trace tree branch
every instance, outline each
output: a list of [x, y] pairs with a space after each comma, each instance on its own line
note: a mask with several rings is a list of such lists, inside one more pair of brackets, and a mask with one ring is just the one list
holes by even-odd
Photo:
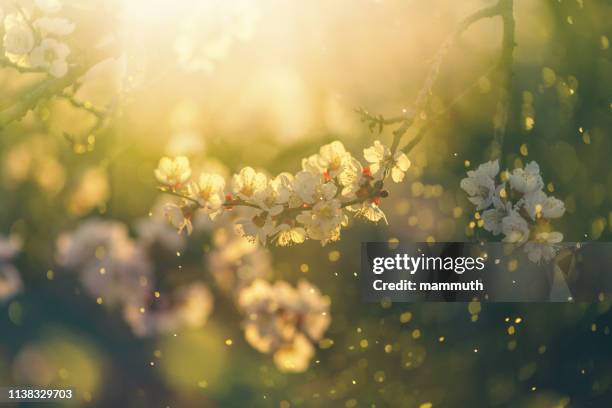
[[501, 13], [503, 25], [502, 50], [498, 66], [499, 90], [499, 96], [493, 121], [494, 132], [494, 136], [491, 148], [491, 158], [496, 159], [500, 158], [503, 146], [504, 138], [507, 128], [508, 119], [511, 102], [512, 81], [513, 52], [515, 45], [515, 23], [513, 15], [513, 0], [500, 0], [498, 4], [501, 8]]
[[10, 106], [0, 111], [0, 129], [2, 129], [12, 122], [20, 119], [33, 109], [42, 101], [54, 96], [62, 93], [64, 89], [71, 85], [75, 81], [86, 73], [93, 67], [105, 59], [112, 57], [111, 49], [102, 50], [102, 51], [88, 61], [76, 66], [64, 78], [48, 78], [42, 81], [35, 87], [19, 97], [17, 102]]
[[501, 15], [506, 8], [506, 4], [508, 0], [499, 0], [495, 5], [481, 9], [469, 15], [462, 20], [442, 44], [435, 56], [434, 60], [429, 69], [423, 86], [420, 90], [411, 108], [405, 112], [402, 116], [386, 119], [380, 115], [372, 115], [364, 110], [359, 110], [363, 120], [370, 122], [370, 129], [378, 127], [381, 132], [383, 125], [401, 123], [401, 124], [393, 133], [393, 138], [390, 151], [395, 152], [398, 147], [402, 137], [413, 124], [417, 116], [427, 105], [431, 97], [432, 91], [438, 77], [441, 65], [445, 57], [461, 34], [465, 31], [473, 24], [483, 19]]

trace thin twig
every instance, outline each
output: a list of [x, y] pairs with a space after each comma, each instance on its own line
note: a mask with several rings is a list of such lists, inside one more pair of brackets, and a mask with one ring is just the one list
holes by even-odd
[[480, 79], [489, 75], [498, 67], [494, 66], [490, 68], [481, 76], [462, 91], [449, 103], [440, 111], [431, 117], [420, 127], [416, 136], [405, 146], [400, 150], [407, 155], [412, 150], [423, 140], [425, 133], [433, 127], [440, 119], [451, 111], [453, 107], [457, 105], [464, 98], [476, 88]]
[[102, 50], [93, 58], [86, 62], [78, 65], [73, 68], [71, 72], [62, 78], [48, 78], [37, 84], [34, 88], [19, 96], [14, 104], [4, 109], [0, 110], [0, 129], [2, 129], [12, 122], [20, 119], [37, 106], [41, 102], [61, 93], [66, 88], [100, 62], [115, 55], [110, 45], [108, 49]]
[[46, 73], [45, 69], [30, 67], [22, 66], [9, 60], [8, 58], [4, 57], [0, 58], [0, 66], [1, 66], [14, 69], [21, 73]]
[[58, 97], [65, 99], [74, 107], [85, 111], [93, 115], [99, 119], [103, 119], [106, 115], [106, 111], [101, 109], [96, 108], [87, 102], [82, 102], [76, 99], [73, 94], [68, 93], [64, 92], [63, 94], [59, 94]]
[[391, 147], [392, 152], [395, 152], [398, 147], [402, 137], [414, 122], [419, 112], [425, 108], [431, 96], [433, 88], [438, 77], [441, 64], [448, 52], [459, 36], [473, 24], [481, 19], [493, 17], [501, 14], [504, 8], [504, 2], [508, 0], [500, 0], [495, 5], [479, 10], [471, 14], [462, 20], [444, 42], [437, 53], [431, 66], [430, 67], [423, 86], [419, 92], [412, 108], [408, 110], [400, 127], [393, 132], [393, 139]]
[[512, 80], [513, 52], [515, 45], [515, 23], [513, 15], [513, 0], [500, 0], [499, 4], [502, 10], [503, 33], [502, 42], [502, 48], [498, 66], [499, 88], [499, 96], [493, 121], [494, 135], [491, 150], [492, 159], [496, 159], [500, 158], [504, 140], [507, 129], [508, 118], [511, 104]]

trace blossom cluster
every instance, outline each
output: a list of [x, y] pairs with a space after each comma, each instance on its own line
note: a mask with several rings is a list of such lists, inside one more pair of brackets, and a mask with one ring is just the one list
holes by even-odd
[[242, 207], [218, 217], [214, 220], [213, 246], [206, 256], [206, 264], [218, 287], [230, 297], [244, 317], [243, 331], [247, 342], [261, 353], [272, 354], [274, 362], [279, 370], [287, 372], [300, 372], [305, 371], [314, 355], [314, 348], [317, 341], [321, 339], [331, 321], [329, 310], [329, 299], [321, 294], [318, 288], [304, 281], [299, 282], [295, 288], [283, 280], [269, 281], [273, 274], [273, 267], [269, 250], [250, 241], [238, 233], [235, 223], [243, 209]]
[[497, 236], [503, 234], [503, 242], [524, 246], [530, 260], [536, 263], [553, 259], [557, 251], [557, 244], [563, 240], [563, 235], [559, 232], [553, 230], [550, 220], [562, 217], [565, 211], [564, 202], [543, 192], [544, 184], [538, 165], [534, 160], [523, 168], [517, 168], [510, 172], [503, 172], [500, 177], [501, 181], [495, 181], [500, 173], [499, 161], [490, 161], [479, 166], [476, 170], [468, 171], [467, 178], [461, 179], [460, 187], [467, 192], [469, 200], [476, 206], [476, 210], [480, 211], [484, 229]]
[[248, 343], [262, 353], [272, 354], [274, 362], [281, 371], [292, 372], [301, 372], [306, 370], [314, 354], [313, 342], [321, 340], [331, 321], [329, 314], [330, 301], [328, 297], [322, 296], [318, 289], [302, 279], [295, 288], [283, 281], [278, 281], [272, 284], [262, 280], [255, 280], [251, 285], [241, 291], [237, 303], [246, 316], [244, 323], [245, 337]]
[[20, 245], [14, 240], [7, 238], [0, 234], [0, 303], [7, 301], [17, 294], [22, 290], [22, 281], [19, 272], [12, 263], [12, 259], [18, 254]]
[[196, 212], [204, 212], [212, 219], [224, 212], [238, 206], [245, 207], [243, 218], [237, 221], [243, 235], [254, 241], [264, 244], [272, 242], [279, 246], [285, 246], [303, 243], [306, 239], [318, 240], [322, 245], [340, 239], [341, 229], [348, 224], [348, 213], [375, 222], [387, 219], [379, 206], [382, 198], [388, 196], [383, 187], [383, 181], [389, 174], [394, 182], [401, 182], [411, 163], [403, 152], [394, 152], [378, 141], [363, 151], [366, 166], [347, 151], [341, 142], [335, 141], [321, 147], [318, 153], [302, 159], [302, 170], [294, 174], [284, 172], [272, 178], [248, 166], [233, 175], [229, 187], [224, 178], [216, 174], [201, 173], [194, 181], [188, 158], [182, 156], [173, 158], [163, 157], [154, 173], [163, 191], [183, 198], [178, 204], [168, 205], [166, 209], [167, 217], [179, 230], [193, 231], [192, 219]]
[[75, 24], [66, 18], [55, 16], [62, 8], [61, 0], [34, 0], [32, 5], [31, 2], [17, 1], [10, 9], [4, 12], [0, 9], [0, 18], [6, 13], [3, 19], [3, 54], [10, 62], [21, 68], [32, 68], [47, 72], [51, 75], [58, 78], [65, 76], [68, 70], [67, 58], [72, 50], [60, 39], [70, 34], [75, 30]]
[[136, 241], [129, 236], [127, 227], [123, 223], [94, 219], [85, 221], [73, 231], [61, 234], [57, 241], [57, 261], [60, 266], [77, 274], [86, 292], [100, 304], [121, 309], [124, 319], [137, 336], [149, 336], [161, 333], [172, 332], [182, 327], [200, 327], [205, 324], [213, 306], [212, 296], [206, 285], [196, 282], [180, 286], [166, 294], [155, 290], [156, 283], [154, 265], [159, 264], [154, 257], [164, 251], [174, 254], [185, 245], [184, 240], [162, 219], [152, 217], [138, 223], [137, 228], [139, 236]]

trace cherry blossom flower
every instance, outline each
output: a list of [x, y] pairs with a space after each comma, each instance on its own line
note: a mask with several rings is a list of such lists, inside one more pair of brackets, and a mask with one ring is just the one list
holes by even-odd
[[164, 213], [166, 218], [180, 233], [185, 229], [189, 235], [193, 232], [192, 215], [188, 208], [173, 203], [169, 203], [164, 206]]
[[409, 168], [411, 163], [407, 156], [403, 152], [399, 151], [392, 155], [391, 150], [380, 142], [377, 139], [371, 147], [364, 149], [364, 158], [370, 163], [369, 167], [376, 180], [377, 179], [381, 179], [385, 175], [381, 173], [387, 167], [391, 169], [391, 177], [394, 182], [398, 183], [404, 180], [405, 173]]
[[547, 262], [553, 259], [557, 253], [557, 244], [563, 241], [563, 234], [556, 232], [542, 232], [535, 234], [534, 240], [530, 241], [525, 244], [525, 250], [528, 254], [528, 258], [534, 263]]
[[200, 208], [210, 215], [212, 219], [219, 213], [225, 200], [225, 196], [224, 192], [225, 186], [225, 181], [220, 175], [205, 173], [201, 173], [197, 181], [197, 182], [189, 184], [189, 196], [198, 201]]
[[9, 239], [0, 234], [0, 304], [9, 300], [23, 289], [23, 284], [19, 272], [11, 263], [12, 259], [18, 254], [20, 245], [14, 240]]
[[169, 187], [176, 188], [188, 181], [191, 176], [191, 170], [188, 158], [184, 156], [178, 156], [177, 158], [171, 159], [167, 157], [160, 159], [157, 169], [155, 171], [155, 175], [158, 181], [162, 184]]
[[232, 185], [233, 191], [241, 200], [248, 200], [255, 197], [267, 188], [267, 178], [265, 174], [256, 171], [250, 167], [242, 168], [239, 173], [234, 175], [232, 179]]
[[338, 141], [331, 142], [333, 143], [322, 146], [317, 157], [320, 168], [325, 169], [330, 178], [337, 177], [352, 160], [351, 154], [347, 151], [342, 143]]
[[503, 218], [501, 228], [505, 236], [503, 242], [522, 244], [528, 240], [529, 236], [529, 227], [526, 220], [518, 214], [515, 210], [511, 210], [507, 216]]
[[467, 172], [468, 177], [461, 180], [460, 185], [463, 190], [467, 192], [469, 200], [475, 205], [477, 210], [481, 210], [485, 209], [491, 205], [493, 201], [495, 191], [496, 191], [494, 178], [499, 172], [499, 166], [498, 161], [490, 161], [479, 166], [476, 170]]
[[314, 348], [312, 344], [322, 338], [331, 321], [329, 314], [329, 299], [321, 295], [318, 289], [306, 281], [300, 281], [295, 289], [285, 281], [278, 281], [272, 284], [262, 280], [257, 280], [251, 285], [240, 292], [238, 302], [246, 317], [244, 324], [245, 336], [248, 343], [260, 352], [273, 354], [273, 359], [280, 371], [291, 372], [301, 372], [306, 370], [314, 354]]
[[340, 231], [341, 227], [347, 225], [348, 220], [342, 209], [340, 200], [336, 199], [326, 201], [322, 201], [315, 204], [312, 210], [304, 211], [297, 216], [297, 221], [304, 225], [309, 238], [321, 241], [321, 244], [324, 245], [329, 242], [338, 240], [340, 236]]
[[291, 192], [291, 187], [293, 180], [293, 176], [288, 173], [282, 173], [270, 181], [269, 182], [266, 188], [256, 193], [252, 200], [273, 217], [283, 211], [283, 204], [288, 202]]
[[[184, 328], [195, 329], [203, 327], [206, 323], [213, 309], [213, 300], [211, 292], [205, 284], [197, 282], [178, 288], [167, 296], [171, 299], [155, 310], [148, 310], [133, 304], [128, 304], [124, 307], [123, 314], [126, 321], [136, 336], [145, 337], [168, 333], [173, 333]], [[166, 301], [165, 296], [162, 295], [162, 302]]]
[[[318, 240], [323, 244], [340, 239], [341, 228], [348, 225], [348, 217], [344, 210], [346, 207], [349, 214], [375, 222], [386, 219], [380, 205], [382, 198], [389, 194], [382, 189], [385, 176], [389, 175], [396, 181], [400, 181], [409, 164], [404, 154], [391, 154], [390, 150], [377, 141], [366, 156], [376, 157], [375, 167], [379, 174], [378, 180], [373, 174], [370, 166], [364, 166], [346, 150], [341, 142], [335, 141], [321, 147], [317, 153], [302, 160], [302, 170], [294, 174], [285, 172], [271, 178], [247, 166], [232, 176], [231, 193], [223, 196], [223, 178], [208, 173], [199, 183], [186, 183], [190, 175], [187, 165], [181, 166], [177, 159], [163, 158], [155, 173], [160, 183], [173, 189], [168, 192], [182, 199], [167, 207], [168, 217], [171, 223], [180, 230], [192, 231], [192, 218], [199, 212], [205, 212], [214, 217], [224, 209], [236, 213], [235, 222], [241, 234], [253, 241], [265, 245], [270, 241], [279, 246], [285, 246], [302, 243], [307, 239]], [[236, 208], [242, 208], [240, 212], [232, 211]]]
[[67, 45], [51, 38], [44, 38], [40, 44], [32, 50], [29, 56], [29, 61], [30, 65], [36, 68], [44, 68], [53, 76], [57, 78], [64, 77], [68, 71], [68, 64], [66, 60], [71, 51]]
[[534, 192], [543, 188], [544, 184], [540, 172], [539, 165], [534, 161], [533, 161], [526, 165], [524, 169], [520, 168], [514, 169], [512, 173], [509, 177], [510, 186], [515, 190], [521, 193], [526, 194]]
[[33, 26], [40, 31], [43, 35], [64, 36], [71, 34], [75, 28], [75, 24], [67, 19], [54, 17], [43, 16], [37, 19], [33, 22]]
[[287, 224], [280, 224], [275, 230], [273, 234], [274, 236], [274, 240], [278, 246], [284, 247], [285, 246], [290, 246], [294, 244], [301, 244], [306, 240], [307, 236], [306, 230], [304, 228], [297, 226], [291, 226]]
[[130, 304], [141, 305], [151, 289], [152, 277], [152, 267], [143, 248], [139, 247], [129, 236], [126, 226], [120, 223], [93, 219], [85, 222], [73, 231], [61, 234], [57, 241], [57, 260], [59, 265], [78, 274], [81, 282], [88, 293], [94, 298], [99, 298], [107, 305]]
[[17, 13], [9, 14], [4, 18], [4, 32], [3, 43], [5, 54], [12, 62], [19, 63], [24, 62], [24, 57], [35, 47], [35, 41], [34, 34], [22, 15]]
[[214, 249], [206, 256], [206, 263], [209, 271], [213, 276], [217, 285], [229, 293], [236, 293], [257, 279], [264, 279], [270, 276], [272, 270], [271, 259], [269, 252], [235, 232], [235, 228], [231, 224], [233, 220], [228, 220], [225, 224], [219, 225], [213, 235]]
[[531, 162], [524, 168], [515, 169], [507, 180], [496, 185], [495, 178], [499, 172], [499, 164], [495, 161], [480, 165], [476, 171], [468, 171], [468, 178], [461, 180], [461, 187], [468, 193], [470, 201], [476, 205], [478, 210], [484, 210], [481, 215], [483, 228], [495, 235], [504, 234], [502, 241], [519, 245], [523, 245], [529, 259], [533, 262], [550, 261], [555, 256], [556, 252], [554, 245], [563, 240], [563, 234], [556, 232], [550, 232], [551, 227], [548, 220], [561, 217], [565, 211], [564, 202], [554, 197], [549, 197], [541, 190], [544, 185], [537, 162]]
[[524, 204], [528, 214], [534, 220], [543, 217], [547, 219], [553, 219], [561, 217], [565, 212], [565, 206], [562, 201], [554, 197], [548, 197], [543, 191], [539, 190], [525, 195], [524, 199], [525, 203]]
[[61, 11], [62, 7], [62, 2], [59, 0], [34, 0], [34, 1], [36, 5], [42, 12], [52, 14]]

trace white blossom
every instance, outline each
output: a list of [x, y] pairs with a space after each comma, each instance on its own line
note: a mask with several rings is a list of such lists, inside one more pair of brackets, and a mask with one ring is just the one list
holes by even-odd
[[490, 161], [479, 166], [476, 170], [467, 172], [468, 177], [461, 180], [460, 187], [467, 192], [469, 200], [475, 205], [477, 210], [482, 210], [487, 208], [492, 204], [496, 188], [494, 178], [499, 172], [499, 165], [498, 161]]
[[33, 26], [40, 31], [44, 35], [65, 36], [71, 34], [75, 28], [75, 24], [67, 19], [63, 18], [43, 16], [37, 19], [33, 22]]
[[244, 324], [245, 336], [248, 343], [260, 352], [273, 354], [273, 359], [280, 371], [295, 372], [301, 372], [307, 369], [310, 361], [314, 354], [314, 348], [311, 344], [322, 338], [331, 321], [329, 314], [329, 298], [322, 296], [317, 288], [305, 281], [300, 281], [295, 289], [285, 281], [278, 281], [272, 284], [262, 280], [257, 280], [239, 293], [238, 303], [246, 317]]
[[59, 265], [77, 273], [87, 292], [94, 298], [99, 298], [107, 305], [126, 304], [141, 305], [151, 289], [152, 279], [152, 266], [144, 250], [140, 247], [129, 237], [126, 226], [121, 223], [98, 220], [85, 221], [74, 231], [60, 235], [57, 241], [57, 259]]
[[324, 182], [324, 179], [321, 175], [306, 171], [301, 171], [295, 175], [293, 182], [292, 189], [303, 203], [312, 204], [321, 200], [331, 200], [337, 194], [337, 187], [332, 181]]
[[502, 219], [502, 231], [505, 236], [503, 240], [504, 242], [522, 244], [528, 240], [529, 236], [529, 226], [527, 222], [519, 213], [512, 209], [507, 216]]
[[10, 300], [13, 296], [17, 295], [23, 288], [23, 284], [18, 270], [12, 265], [11, 261], [18, 253], [21, 245], [13, 239], [6, 238], [0, 233], [0, 303]]
[[225, 180], [220, 176], [216, 174], [205, 173], [201, 173], [197, 181], [189, 185], [189, 196], [197, 201], [201, 208], [203, 210], [213, 218], [217, 215], [222, 208], [225, 199], [225, 195], [224, 191], [225, 187]]
[[390, 149], [379, 141], [377, 139], [371, 147], [364, 149], [364, 157], [370, 164], [369, 166], [372, 173], [376, 179], [381, 179], [384, 175], [383, 173], [388, 165], [391, 170], [391, 177], [394, 182], [398, 183], [403, 181], [405, 173], [411, 165], [411, 162], [403, 152], [399, 151], [392, 155]]
[[189, 213], [181, 206], [173, 203], [169, 203], [164, 206], [164, 213], [166, 218], [171, 225], [178, 229], [179, 233], [186, 230], [189, 235], [193, 232], [193, 226], [191, 218], [191, 213]]
[[254, 210], [247, 210], [252, 214], [237, 222], [245, 236], [250, 238], [254, 241], [266, 246], [268, 238], [275, 231], [275, 223], [268, 213], [261, 210], [252, 209]]
[[557, 244], [563, 241], [563, 235], [558, 232], [540, 232], [535, 235], [535, 239], [526, 243], [524, 249], [527, 253], [530, 260], [535, 263], [548, 262], [554, 258], [557, 252]]
[[36, 5], [42, 12], [51, 14], [54, 13], [61, 11], [62, 7], [62, 2], [59, 0], [34, 0], [34, 1]]
[[29, 62], [31, 66], [38, 68], [44, 68], [53, 76], [59, 78], [64, 77], [68, 70], [68, 64], [66, 60], [71, 51], [67, 45], [51, 38], [44, 38], [40, 44], [32, 50], [29, 56]]
[[543, 188], [544, 184], [540, 172], [539, 165], [534, 161], [532, 161], [523, 168], [514, 169], [512, 173], [509, 177], [509, 185], [515, 190], [521, 193], [526, 194], [534, 192]]
[[277, 226], [274, 232], [274, 239], [275, 243], [279, 246], [290, 246], [294, 244], [301, 244], [306, 240], [307, 236], [306, 230], [304, 228], [297, 226], [293, 227], [287, 224], [281, 224]]
[[309, 238], [321, 241], [323, 246], [330, 241], [335, 241], [339, 239], [341, 227], [346, 225], [348, 221], [346, 216], [343, 211], [340, 200], [336, 199], [318, 202], [311, 210], [304, 211], [297, 216], [297, 221], [304, 225]]
[[525, 208], [532, 220], [535, 220], [541, 217], [548, 219], [560, 218], [565, 212], [564, 202], [554, 197], [548, 196], [542, 191], [540, 190], [526, 194], [524, 197], [524, 202]]
[[318, 157], [318, 163], [321, 168], [325, 169], [329, 177], [333, 178], [339, 175], [343, 170], [346, 165], [350, 164], [353, 156], [347, 151], [342, 143], [338, 141], [322, 146], [320, 149]]
[[191, 176], [191, 170], [188, 158], [184, 156], [179, 156], [173, 159], [166, 157], [161, 158], [157, 168], [155, 171], [155, 175], [157, 179], [161, 184], [172, 187], [177, 187], [185, 183]]
[[13, 62], [21, 62], [26, 55], [32, 50], [35, 44], [35, 40], [33, 32], [21, 14], [15, 13], [9, 14], [4, 18], [4, 30], [3, 45], [6, 56]]
[[378, 204], [379, 200], [375, 199], [373, 200], [366, 200], [358, 204], [347, 207], [348, 210], [355, 213], [355, 215], [373, 222], [377, 222], [381, 220], [381, 219], [388, 223], [386, 217], [384, 213], [380, 208]]
[[256, 171], [250, 167], [242, 168], [239, 173], [233, 176], [232, 183], [233, 192], [242, 200], [248, 200], [253, 198], [267, 188], [267, 178], [265, 174]]
[[291, 186], [293, 182], [293, 176], [288, 173], [281, 173], [281, 174], [269, 181], [266, 188], [256, 193], [253, 198], [253, 201], [266, 211], [273, 216], [277, 215], [283, 211], [283, 205], [288, 202], [291, 192]]

